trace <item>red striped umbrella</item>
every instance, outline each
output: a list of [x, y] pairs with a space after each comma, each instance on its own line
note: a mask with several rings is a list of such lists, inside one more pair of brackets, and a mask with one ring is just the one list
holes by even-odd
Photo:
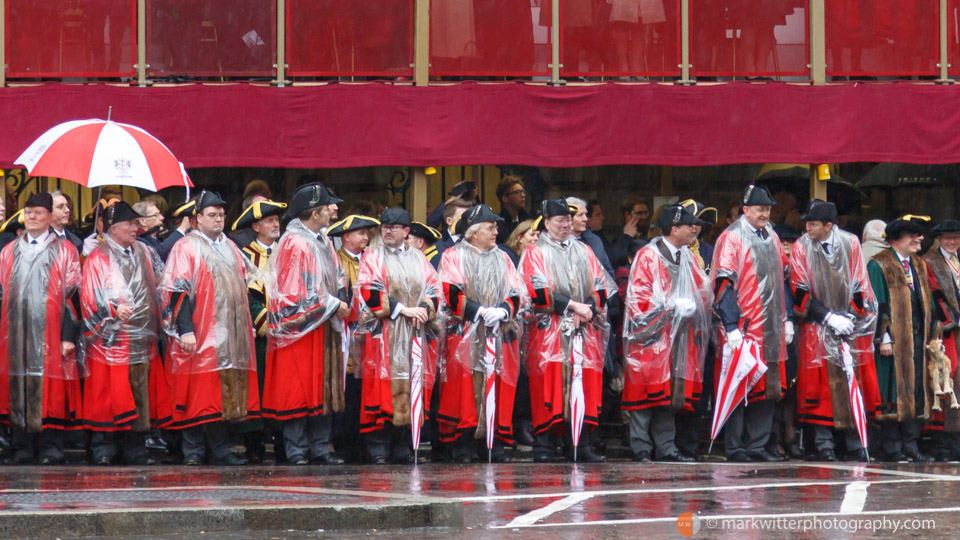
[[496, 360], [495, 349], [495, 342], [494, 337], [490, 335], [497, 330], [488, 328], [488, 337], [486, 337], [486, 347], [484, 359], [485, 377], [485, 390], [484, 407], [486, 427], [486, 442], [488, 450], [488, 462], [492, 461], [492, 448], [494, 440], [496, 420], [496, 383], [495, 364]]
[[419, 450], [423, 409], [423, 367], [422, 344], [421, 338], [419, 332], [415, 332], [412, 339], [411, 350], [410, 392], [411, 406], [411, 430], [412, 444], [415, 454], [415, 464], [418, 458], [417, 455]]
[[46, 176], [66, 179], [90, 188], [105, 185], [123, 185], [154, 191], [173, 186], [192, 187], [184, 167], [163, 143], [139, 127], [100, 119], [91, 119], [65, 122], [50, 129], [36, 140], [15, 160], [15, 164], [26, 166], [29, 176]]
[[574, 462], [576, 462], [577, 450], [583, 427], [585, 412], [585, 399], [583, 385], [583, 362], [584, 358], [583, 347], [583, 335], [577, 332], [572, 339], [572, 371], [571, 386], [569, 394], [570, 417]]
[[724, 345], [721, 372], [719, 380], [710, 435], [711, 443], [708, 453], [712, 450], [712, 444], [721, 429], [738, 404], [745, 402], [747, 394], [767, 371], [766, 365], [760, 361], [760, 352], [758, 343], [751, 339], [745, 339], [737, 350], [732, 351], [728, 345]]
[[868, 442], [867, 417], [864, 404], [863, 396], [858, 384], [853, 367], [853, 359], [848, 342], [841, 343], [841, 353], [844, 365], [844, 371], [848, 380], [848, 394], [854, 420], [863, 449], [867, 452], [867, 457], [869, 460]]

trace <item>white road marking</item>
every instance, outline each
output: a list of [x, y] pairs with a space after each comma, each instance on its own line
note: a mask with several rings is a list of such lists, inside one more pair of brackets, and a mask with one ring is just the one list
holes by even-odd
[[867, 488], [870, 484], [870, 482], [857, 481], [847, 485], [845, 490], [845, 494], [841, 504], [840, 514], [856, 514], [862, 512], [867, 498]]
[[[513, 528], [570, 527], [577, 526], [610, 526], [653, 523], [676, 522], [677, 516], [670, 517], [614, 520], [604, 520], [581, 522], [544, 523], [519, 526]], [[812, 512], [808, 513], [747, 514], [741, 515], [702, 515], [698, 516], [701, 521], [713, 519], [718, 520], [745, 520], [754, 519], [759, 520], [785, 518], [783, 519], [841, 516], [846, 516], [840, 512]], [[960, 512], [960, 507], [942, 507], [940, 508], [910, 508], [861, 512], [858, 516], [876, 516], [914, 514], [945, 513]], [[491, 527], [501, 529], [510, 528], [510, 525], [500, 525]]]
[[825, 468], [837, 470], [848, 471], [855, 473], [859, 476], [863, 473], [883, 474], [887, 475], [929, 479], [955, 482], [960, 481], [960, 475], [938, 474], [876, 468], [863, 465], [859, 466], [852, 466], [828, 464], [797, 464], [800, 466], [806, 467]]
[[515, 518], [506, 527], [519, 527], [530, 526], [547, 517], [555, 513], [563, 511], [583, 501], [593, 497], [593, 493], [576, 493], [559, 500], [552, 502], [545, 506]]
[[[456, 499], [462, 502], [487, 502], [547, 498], [562, 498], [581, 493], [594, 497], [617, 495], [628, 495], [650, 493], [674, 493], [761, 489], [800, 487], [817, 486], [846, 485], [850, 484], [851, 480], [837, 480], [835, 481], [800, 482], [791, 482], [700, 487], [696, 486], [672, 488], [627, 489], [596, 491], [511, 494], [460, 497]], [[877, 480], [869, 483], [873, 484], [909, 483], [945, 481], [941, 478], [905, 478], [903, 479]], [[951, 478], [951, 481], [960, 480]]]

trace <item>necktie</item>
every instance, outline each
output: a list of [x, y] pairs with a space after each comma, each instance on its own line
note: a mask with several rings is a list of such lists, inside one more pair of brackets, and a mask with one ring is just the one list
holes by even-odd
[[268, 247], [266, 251], [267, 251], [268, 256], [272, 254], [272, 247]]
[[828, 256], [830, 252], [829, 246], [830, 247], [829, 243], [824, 242], [823, 244], [822, 242], [822, 246], [824, 250], [824, 251]]
[[908, 259], [903, 259], [902, 264], [904, 269], [906, 280], [911, 290], [914, 290], [914, 285], [912, 273], [910, 268], [910, 264]]
[[953, 271], [954, 280], [958, 291], [960, 291], [960, 262], [955, 252], [949, 256], [949, 262], [951, 266]]
[[35, 240], [31, 240], [30, 244], [33, 245], [34, 245], [38, 244], [37, 240], [33, 239]]
[[760, 239], [765, 240], [767, 237], [767, 233], [765, 229], [759, 229], [755, 231], [757, 235]]
[[128, 258], [132, 258], [132, 252], [130, 248], [126, 248], [124, 249], [124, 253]]

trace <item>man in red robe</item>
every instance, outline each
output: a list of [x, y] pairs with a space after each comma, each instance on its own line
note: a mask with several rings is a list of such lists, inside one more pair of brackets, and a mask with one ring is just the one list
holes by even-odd
[[[867, 453], [861, 444], [851, 406], [848, 389], [849, 378], [854, 376], [863, 396], [865, 413], [871, 417], [879, 412], [880, 397], [873, 355], [873, 340], [877, 319], [877, 303], [873, 293], [857, 237], [837, 227], [837, 212], [835, 204], [813, 199], [802, 217], [807, 232], [794, 243], [790, 257], [791, 278], [795, 315], [801, 318], [798, 339], [797, 420], [812, 425], [819, 461], [837, 461], [834, 434], [844, 439], [847, 460], [867, 462]], [[844, 344], [849, 351], [846, 363], [841, 348]]]
[[45, 465], [61, 463], [64, 458], [63, 430], [81, 430], [81, 373], [75, 357], [75, 343], [79, 320], [71, 299], [79, 288], [81, 278], [79, 256], [74, 246], [51, 231], [52, 197], [48, 192], [29, 196], [24, 209], [24, 232], [19, 239], [6, 245], [0, 255], [0, 293], [2, 300], [0, 311], [0, 418], [13, 427], [12, 447], [14, 463], [29, 464], [39, 457], [39, 463]]
[[[513, 444], [513, 410], [518, 372], [520, 327], [518, 322], [524, 290], [519, 274], [507, 253], [497, 247], [498, 224], [505, 220], [485, 205], [477, 205], [465, 212], [460, 218], [465, 227], [464, 240], [444, 252], [440, 267], [440, 276], [446, 301], [452, 316], [446, 335], [446, 376], [440, 385], [438, 419], [440, 440], [450, 445], [451, 459], [457, 462], [468, 463], [475, 458], [478, 440], [486, 447], [487, 430], [493, 430], [495, 438], [489, 459], [496, 462], [505, 462], [504, 444]], [[494, 403], [495, 424], [486, 426], [486, 379], [493, 376], [496, 387]], [[493, 356], [487, 359], [487, 338], [493, 338]]]
[[83, 425], [92, 432], [90, 445], [93, 462], [99, 465], [110, 465], [120, 449], [126, 464], [153, 464], [147, 455], [145, 440], [151, 427], [161, 428], [173, 418], [169, 402], [167, 382], [158, 348], [160, 320], [155, 293], [163, 265], [156, 252], [137, 240], [138, 220], [143, 217], [122, 201], [106, 209], [101, 216], [106, 232], [103, 241], [85, 261], [80, 295], [89, 374], [84, 382]]
[[339, 464], [344, 462], [330, 450], [333, 414], [344, 411], [342, 346], [343, 320], [349, 315], [343, 271], [332, 243], [322, 231], [328, 227], [341, 199], [335, 197], [322, 185], [314, 183], [302, 186], [294, 193], [285, 217], [292, 218], [276, 250], [275, 258], [270, 261], [267, 279], [268, 315], [268, 350], [264, 383], [263, 415], [281, 422], [287, 459], [290, 464], [303, 465], [308, 463]]
[[[361, 259], [354, 298], [359, 310], [356, 338], [362, 345], [362, 407], [360, 417], [360, 431], [364, 435], [370, 460], [376, 464], [386, 464], [389, 456], [395, 463], [414, 464], [410, 425], [422, 426], [425, 412], [429, 410], [430, 396], [434, 381], [439, 341], [443, 332], [437, 318], [442, 304], [442, 292], [436, 272], [421, 251], [410, 248], [405, 241], [412, 222], [410, 214], [403, 209], [387, 209], [381, 216], [381, 242], [366, 251]], [[419, 340], [422, 360], [422, 378], [416, 377], [418, 366], [413, 363], [415, 338]], [[412, 383], [418, 381], [420, 388], [412, 388]], [[413, 413], [419, 405], [420, 414]]]
[[247, 297], [247, 285], [258, 277], [258, 272], [223, 233], [226, 203], [216, 194], [204, 191], [197, 198], [196, 209], [197, 228], [176, 243], [169, 255], [159, 288], [165, 332], [170, 336], [166, 366], [174, 409], [171, 429], [182, 429], [182, 446], [185, 465], [200, 465], [205, 453], [204, 442], [211, 450], [211, 463], [219, 465], [239, 465], [247, 462], [230, 452], [227, 422], [236, 423], [260, 415], [260, 402], [258, 393], [253, 329]]
[[[746, 339], [756, 342], [760, 350], [759, 361], [767, 365], [766, 373], [748, 393], [748, 405], [738, 404], [724, 426], [725, 450], [728, 461], [779, 461], [779, 457], [770, 454], [765, 448], [772, 432], [776, 402], [780, 400], [786, 388], [786, 377], [782, 364], [786, 358], [786, 345], [792, 342], [794, 332], [790, 295], [788, 263], [779, 239], [769, 222], [771, 208], [776, 202], [765, 187], [751, 185], [746, 189], [741, 201], [743, 215], [731, 224], [717, 239], [710, 276], [715, 289], [715, 310], [723, 327], [719, 337], [718, 360], [723, 363]], [[719, 365], [714, 372], [723, 373]]]
[[704, 359], [710, 339], [711, 323], [712, 291], [706, 275], [689, 247], [696, 239], [702, 222], [679, 203], [664, 207], [660, 215], [659, 225], [664, 235], [654, 240], [638, 252], [632, 266], [626, 299], [624, 324], [625, 378], [621, 408], [629, 420], [630, 442], [635, 461], [649, 462], [655, 446], [657, 460], [689, 462], [694, 460], [679, 453], [674, 441], [676, 432], [675, 417], [678, 411], [692, 411], [702, 393]]
[[529, 329], [526, 363], [529, 380], [533, 425], [535, 437], [534, 458], [536, 462], [553, 461], [556, 436], [564, 435], [569, 457], [573, 457], [571, 434], [568, 428], [571, 420], [570, 393], [572, 389], [573, 354], [574, 334], [581, 335], [583, 344], [582, 385], [584, 398], [583, 429], [576, 455], [579, 462], [601, 462], [605, 459], [590, 448], [588, 432], [597, 427], [601, 405], [603, 358], [610, 332], [606, 316], [607, 297], [616, 287], [608, 283], [603, 270], [589, 246], [572, 238], [572, 216], [578, 211], [561, 199], [543, 201], [542, 215], [546, 229], [535, 244], [528, 246], [522, 256], [520, 269], [535, 313]]

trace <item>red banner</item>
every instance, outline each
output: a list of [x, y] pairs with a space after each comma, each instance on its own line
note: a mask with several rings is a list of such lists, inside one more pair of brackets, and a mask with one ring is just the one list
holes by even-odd
[[872, 161], [919, 163], [960, 163], [960, 94], [951, 86], [900, 84], [860, 84], [821, 86], [737, 83], [693, 86], [604, 84], [595, 86], [557, 88], [510, 83], [497, 85], [465, 84], [423, 88], [375, 83], [371, 84], [281, 88], [248, 85], [151, 88], [56, 85], [0, 89], [0, 115], [6, 122], [0, 133], [0, 166], [8, 166], [35, 138], [54, 125], [68, 120], [101, 117], [113, 106], [113, 120], [141, 126], [165, 142], [188, 167], [229, 166], [315, 168], [391, 165], [428, 166], [479, 164], [519, 164], [558, 167], [591, 166], [609, 164], [652, 164], [686, 166], [767, 162], [810, 163]]

